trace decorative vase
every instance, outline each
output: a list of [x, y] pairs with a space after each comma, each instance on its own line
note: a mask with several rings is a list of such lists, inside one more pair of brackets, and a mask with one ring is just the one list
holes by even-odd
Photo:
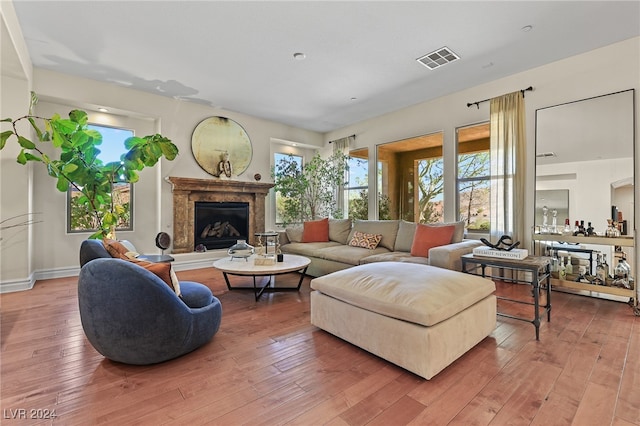
[[233, 261], [234, 258], [239, 258], [247, 260], [254, 252], [254, 247], [246, 243], [246, 240], [237, 240], [237, 243], [232, 246], [228, 249], [228, 253]]

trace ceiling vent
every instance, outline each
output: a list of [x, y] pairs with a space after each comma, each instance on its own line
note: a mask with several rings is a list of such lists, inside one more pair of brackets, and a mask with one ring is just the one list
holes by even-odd
[[459, 59], [459, 56], [447, 47], [446, 46], [425, 55], [417, 59], [421, 64], [432, 70], [439, 67]]

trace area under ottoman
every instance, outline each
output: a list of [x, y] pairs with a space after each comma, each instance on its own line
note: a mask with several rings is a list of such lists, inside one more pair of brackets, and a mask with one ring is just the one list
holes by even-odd
[[312, 279], [311, 287], [311, 323], [316, 326], [422, 377], [430, 379], [490, 334], [496, 326], [496, 309], [495, 284], [490, 280], [477, 276], [425, 265], [394, 262], [380, 262], [358, 266]]

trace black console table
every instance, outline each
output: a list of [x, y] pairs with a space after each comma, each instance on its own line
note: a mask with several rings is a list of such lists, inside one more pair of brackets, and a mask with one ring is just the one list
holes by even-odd
[[[547, 314], [547, 321], [550, 321], [551, 305], [550, 262], [550, 258], [541, 256], [529, 256], [522, 260], [475, 256], [472, 254], [461, 255], [462, 267], [462, 272], [500, 280], [509, 282], [530, 284], [532, 288], [534, 303], [526, 301], [497, 296], [497, 299], [509, 301], [522, 304], [533, 305], [535, 310], [533, 319], [520, 317], [498, 312], [498, 315], [524, 321], [530, 322], [535, 326], [536, 340], [539, 340], [540, 314], [540, 308]], [[521, 271], [529, 272], [532, 277], [530, 281], [519, 279], [516, 273]], [[546, 289], [546, 302], [544, 306], [540, 306], [540, 291], [541, 287]], [[505, 270], [515, 271], [514, 277], [505, 278], [504, 273]], [[486, 267], [491, 267], [491, 275], [487, 275]]]

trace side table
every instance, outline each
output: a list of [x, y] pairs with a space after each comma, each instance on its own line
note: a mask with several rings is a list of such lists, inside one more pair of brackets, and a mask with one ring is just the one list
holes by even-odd
[[[535, 310], [533, 319], [520, 317], [498, 312], [498, 315], [524, 321], [530, 322], [535, 326], [536, 340], [539, 340], [540, 314], [540, 308], [547, 314], [547, 321], [550, 322], [551, 306], [550, 258], [541, 256], [529, 256], [522, 260], [475, 256], [472, 254], [461, 255], [462, 271], [463, 272], [489, 278], [513, 282], [530, 284], [532, 287], [533, 299], [533, 303], [526, 301], [497, 296], [497, 299], [509, 301], [522, 304], [533, 305]], [[516, 278], [505, 278], [503, 274], [505, 270], [529, 272], [531, 276], [531, 280], [529, 281], [517, 278], [515, 273]], [[540, 306], [540, 289], [543, 282], [546, 289], [546, 302], [544, 306]], [[492, 268], [491, 275], [487, 275], [486, 267]], [[499, 275], [494, 273], [496, 269], [500, 271]]]

